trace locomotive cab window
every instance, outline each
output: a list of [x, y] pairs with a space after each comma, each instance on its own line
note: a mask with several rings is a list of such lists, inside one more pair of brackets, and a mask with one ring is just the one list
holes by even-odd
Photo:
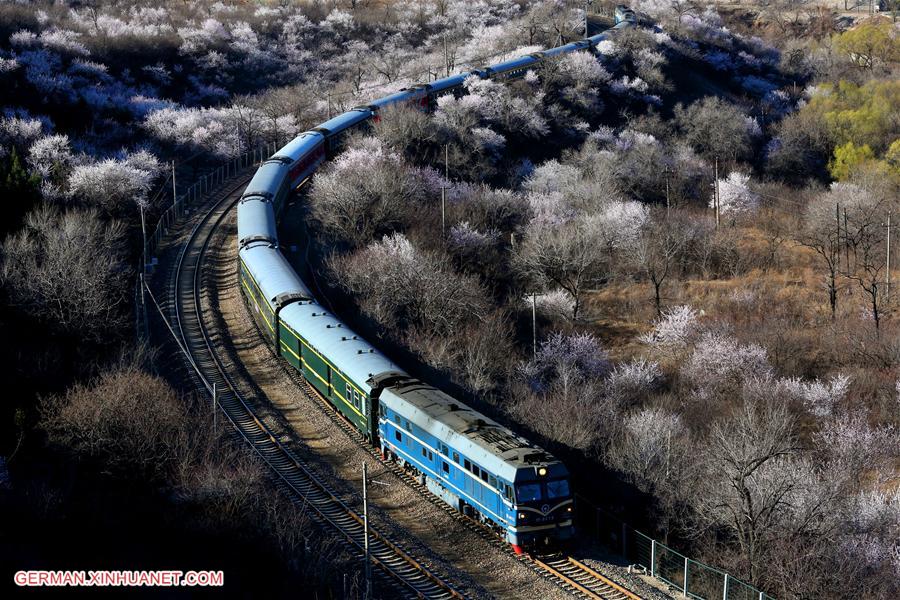
[[562, 498], [570, 495], [568, 481], [564, 479], [560, 480], [550, 481], [547, 482], [547, 496], [549, 499]]
[[517, 487], [516, 495], [519, 503], [541, 500], [541, 487], [539, 483], [533, 483], [531, 484], [522, 484]]

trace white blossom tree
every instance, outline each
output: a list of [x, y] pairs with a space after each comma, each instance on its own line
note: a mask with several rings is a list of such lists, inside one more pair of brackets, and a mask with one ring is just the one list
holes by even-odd
[[587, 333], [567, 335], [560, 333], [554, 333], [541, 344], [535, 357], [519, 366], [519, 371], [536, 391], [545, 391], [556, 384], [570, 389], [589, 379], [598, 379], [608, 373], [611, 367], [607, 353], [595, 337]]
[[710, 399], [722, 393], [739, 389], [742, 383], [751, 378], [768, 376], [772, 370], [765, 348], [755, 344], [742, 344], [736, 338], [721, 332], [711, 331], [701, 335], [680, 371], [682, 377], [701, 399]]
[[[146, 202], [156, 173], [133, 165], [128, 160], [122, 161], [108, 159], [91, 164], [77, 165], [71, 171], [68, 182], [70, 194], [81, 201], [87, 206], [96, 206], [111, 215], [121, 215], [130, 213], [137, 207]], [[146, 166], [145, 162], [140, 166]]]
[[[719, 210], [721, 214], [731, 217], [733, 223], [739, 217], [751, 215], [757, 211], [760, 201], [759, 195], [750, 190], [750, 175], [734, 171], [724, 178], [718, 181], [719, 199]], [[710, 207], [715, 208], [715, 198], [710, 199]], [[715, 194], [715, 182], [712, 189]]]
[[687, 305], [680, 305], [668, 309], [655, 321], [652, 329], [647, 333], [639, 337], [640, 341], [654, 349], [676, 352], [683, 350], [693, 343], [702, 331], [698, 311]]
[[329, 233], [354, 246], [364, 245], [377, 236], [390, 232], [401, 224], [404, 214], [409, 211], [421, 192], [414, 171], [408, 167], [399, 155], [386, 149], [380, 140], [371, 137], [363, 140], [337, 157], [333, 162], [316, 175], [310, 195], [312, 214]]

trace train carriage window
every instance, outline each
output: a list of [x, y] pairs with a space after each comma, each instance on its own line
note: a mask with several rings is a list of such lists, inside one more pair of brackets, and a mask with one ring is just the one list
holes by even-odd
[[423, 457], [427, 458], [428, 457], [428, 453], [425, 447], [422, 447], [421, 452]]
[[428, 456], [429, 461], [433, 461], [433, 453], [429, 450], [427, 454]]
[[442, 469], [444, 473], [449, 474], [450, 471], [448, 463], [441, 461], [442, 463]]
[[349, 401], [351, 400], [352, 396], [352, 389], [351, 385], [348, 381], [346, 384], [346, 388], [345, 392], [346, 392], [345, 398]]
[[496, 489], [497, 487], [497, 480], [493, 475], [489, 475], [488, 481], [490, 486]]
[[468, 459], [464, 459], [464, 465], [465, 469], [470, 471], [472, 470], [472, 466], [469, 460]]
[[486, 471], [482, 470], [480, 471], [480, 475], [481, 479], [485, 482], [488, 482], [489, 479], [488, 474]]
[[456, 452], [454, 452], [453, 455], [453, 460], [458, 464], [460, 463], [459, 454]]
[[399, 430], [395, 430], [395, 438], [398, 442], [402, 442], [402, 435], [400, 431]]

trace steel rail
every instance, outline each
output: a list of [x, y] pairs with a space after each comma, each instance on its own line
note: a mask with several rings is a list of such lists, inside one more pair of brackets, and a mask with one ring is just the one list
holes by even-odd
[[[175, 336], [200, 384], [209, 393], [216, 389], [215, 402], [239, 435], [274, 473], [283, 488], [287, 489], [293, 498], [313, 510], [318, 518], [338, 531], [350, 545], [361, 551], [364, 545], [363, 519], [345, 504], [299, 459], [288, 449], [259, 417], [240, 391], [215, 349], [203, 315], [201, 303], [204, 277], [203, 260], [215, 231], [240, 197], [232, 197], [240, 184], [224, 194], [193, 228], [178, 257], [174, 274], [175, 316], [179, 335]], [[370, 557], [399, 597], [432, 598], [463, 598], [461, 594], [379, 532], [370, 527]], [[206, 236], [197, 244], [202, 232]]]
[[[284, 374], [295, 383], [314, 405], [359, 446], [399, 478], [422, 498], [443, 511], [463, 526], [489, 543], [499, 551], [514, 557], [535, 572], [564, 590], [592, 600], [640, 600], [640, 596], [597, 572], [571, 556], [561, 555], [541, 559], [531, 555], [518, 555], [489, 527], [464, 515], [433, 494], [414, 476], [397, 463], [386, 461], [379, 451], [370, 444], [350, 420], [334, 408], [324, 396], [302, 376], [276, 356], [271, 346], [267, 344], [268, 349]], [[250, 314], [248, 304], [242, 303], [258, 335], [262, 336], [263, 332]]]
[[569, 556], [560, 554], [551, 556], [528, 556], [528, 560], [551, 577], [564, 582], [564, 587], [590, 600], [641, 600], [640, 596], [616, 583], [592, 569], [583, 563]]

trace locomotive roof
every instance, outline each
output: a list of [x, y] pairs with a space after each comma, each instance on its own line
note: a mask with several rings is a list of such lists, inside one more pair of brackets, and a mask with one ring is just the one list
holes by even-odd
[[329, 312], [315, 302], [291, 303], [281, 311], [280, 316], [284, 323], [300, 335], [335, 367], [341, 371], [368, 394], [372, 391], [367, 381], [374, 376], [391, 371], [406, 375], [385, 356]]
[[540, 467], [562, 466], [551, 454], [508, 429], [441, 391], [417, 380], [405, 380], [383, 391], [379, 400], [419, 427], [461, 452], [468, 458], [491, 473], [511, 482], [515, 482], [517, 473], [523, 469], [535, 470]]

